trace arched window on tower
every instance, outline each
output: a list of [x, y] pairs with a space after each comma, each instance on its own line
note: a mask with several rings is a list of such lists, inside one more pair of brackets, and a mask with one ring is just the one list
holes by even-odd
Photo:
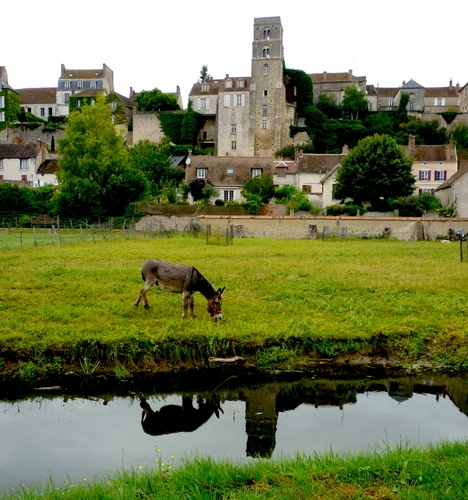
[[268, 47], [264, 47], [263, 50], [263, 57], [265, 57], [269, 58], [270, 56], [270, 48]]
[[271, 35], [271, 32], [269, 28], [265, 28], [263, 31], [263, 37], [265, 40], [269, 40]]

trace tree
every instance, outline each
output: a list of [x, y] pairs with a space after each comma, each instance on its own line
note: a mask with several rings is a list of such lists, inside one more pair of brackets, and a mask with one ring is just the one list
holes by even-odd
[[358, 89], [356, 85], [350, 85], [345, 88], [344, 93], [344, 97], [341, 106], [344, 115], [350, 118], [355, 120], [359, 119], [360, 115], [364, 115], [368, 110], [368, 102], [366, 98], [366, 92], [362, 89]]
[[246, 199], [250, 195], [259, 195], [263, 204], [267, 204], [270, 200], [275, 194], [275, 190], [273, 181], [270, 176], [263, 174], [250, 179], [243, 187], [242, 194]]
[[208, 72], [208, 67], [207, 65], [203, 65], [201, 70], [200, 73], [199, 82], [202, 83], [207, 81], [210, 77], [209, 73]]
[[357, 206], [368, 200], [373, 204], [378, 204], [379, 200], [408, 196], [413, 193], [415, 180], [412, 171], [412, 160], [406, 156], [403, 150], [394, 139], [387, 135], [376, 135], [362, 139], [349, 153], [343, 160], [342, 165], [338, 171], [335, 197], [343, 199], [351, 198]]
[[64, 138], [59, 140], [58, 152], [61, 156], [58, 163], [59, 170], [57, 174], [60, 184], [54, 197], [55, 212], [68, 217], [103, 217], [111, 215], [123, 215], [122, 208], [134, 201], [139, 201], [147, 191], [148, 183], [141, 173], [131, 168], [128, 155], [123, 138], [117, 132], [112, 122], [110, 106], [105, 103], [104, 95], [98, 95], [95, 104], [82, 106], [81, 112], [72, 111], [69, 116]]
[[191, 100], [189, 100], [187, 109], [184, 115], [181, 128], [181, 139], [184, 144], [195, 145], [197, 137], [199, 131], [203, 126], [207, 118], [193, 110], [193, 104]]
[[162, 111], [179, 110], [180, 106], [178, 105], [176, 96], [173, 94], [162, 93], [158, 88], [155, 88], [149, 92], [144, 90], [139, 94], [134, 99], [138, 106], [138, 111]]
[[340, 106], [336, 104], [334, 98], [330, 96], [325, 93], [320, 93], [317, 104], [317, 108], [329, 118], [335, 119], [339, 119], [342, 115], [342, 111]]
[[179, 168], [173, 168], [171, 165], [171, 146], [168, 140], [164, 139], [159, 144], [155, 144], [147, 140], [140, 141], [129, 151], [131, 164], [132, 168], [142, 173], [148, 181], [151, 195], [154, 196], [160, 196], [162, 192], [165, 188], [174, 188], [183, 180], [185, 173], [183, 169]]

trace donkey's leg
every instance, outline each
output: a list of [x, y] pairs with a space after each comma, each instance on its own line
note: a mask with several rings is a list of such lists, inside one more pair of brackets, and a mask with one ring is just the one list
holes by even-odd
[[195, 317], [193, 311], [193, 292], [184, 291], [182, 292], [183, 302], [183, 311], [182, 318], [185, 319], [187, 318], [187, 314], [189, 307], [191, 312], [192, 317]]
[[150, 279], [148, 278], [145, 283], [143, 287], [140, 291], [139, 295], [135, 303], [135, 305], [137, 308], [141, 300], [143, 300], [144, 306], [145, 309], [149, 309], [149, 306], [146, 295], [149, 289], [155, 284], [156, 280], [153, 278]]

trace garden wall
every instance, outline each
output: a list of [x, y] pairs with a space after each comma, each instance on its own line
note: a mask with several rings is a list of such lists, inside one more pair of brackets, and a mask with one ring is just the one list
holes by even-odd
[[324, 216], [316, 217], [297, 217], [241, 216], [217, 216], [203, 215], [197, 217], [201, 230], [205, 232], [207, 225], [210, 225], [212, 233], [218, 231], [223, 233], [227, 230], [233, 233], [235, 237], [248, 237], [288, 239], [311, 239], [331, 236], [344, 237], [364, 237], [373, 238], [385, 236], [405, 241], [432, 240], [442, 237], [451, 238], [456, 230], [468, 233], [468, 219], [413, 217], [328, 217]]

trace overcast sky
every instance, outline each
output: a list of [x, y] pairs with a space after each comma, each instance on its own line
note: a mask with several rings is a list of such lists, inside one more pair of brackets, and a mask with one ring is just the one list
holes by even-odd
[[100, 69], [105, 62], [114, 72], [114, 86], [118, 93], [128, 96], [131, 86], [136, 91], [158, 88], [164, 92], [172, 92], [180, 85], [185, 108], [192, 85], [198, 80], [202, 65], [208, 65], [209, 72], [214, 78], [250, 76], [254, 18], [280, 16], [284, 31], [283, 42], [286, 67], [303, 70], [308, 73], [353, 71], [354, 76], [367, 76], [367, 83], [387, 87], [397, 87], [411, 78], [426, 87], [448, 86], [450, 79], [462, 86], [468, 82], [468, 65], [466, 61], [463, 21], [468, 13], [468, 1], [454, 0], [448, 5], [432, 0], [410, 0], [376, 1], [368, 3], [336, 0], [330, 2], [238, 0], [232, 3], [207, 3], [189, 0], [163, 1], [138, 0], [119, 2], [81, 0], [75, 4], [56, 0], [2, 1], [0, 22], [2, 27], [0, 47], [0, 66], [6, 66], [10, 85], [14, 88], [56, 87], [63, 63], [67, 69]]

